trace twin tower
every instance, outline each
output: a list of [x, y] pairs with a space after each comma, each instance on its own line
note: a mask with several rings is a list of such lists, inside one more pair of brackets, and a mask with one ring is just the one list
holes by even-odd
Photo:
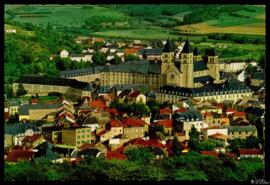
[[219, 82], [220, 78], [219, 70], [220, 68], [218, 60], [218, 56], [217, 56], [214, 48], [211, 48], [206, 55], [205, 60], [203, 60], [197, 47], [192, 51], [188, 38], [185, 42], [182, 50], [178, 58], [177, 58], [175, 54], [175, 50], [173, 44], [170, 39], [168, 39], [162, 51], [161, 75], [162, 75], [163, 84], [191, 88], [195, 88], [202, 87], [206, 82], [212, 81]]

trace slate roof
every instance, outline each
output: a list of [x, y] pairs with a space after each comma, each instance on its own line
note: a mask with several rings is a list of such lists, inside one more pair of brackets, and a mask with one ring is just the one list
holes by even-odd
[[142, 54], [151, 55], [161, 55], [162, 53], [162, 49], [160, 48], [154, 48], [152, 49], [140, 49], [139, 51], [139, 55], [144, 55]]
[[5, 124], [4, 129], [5, 129], [4, 132], [5, 134], [16, 135], [22, 133], [24, 133], [27, 129], [31, 128], [34, 132], [41, 131], [38, 127], [32, 124], [26, 123], [22, 123], [18, 124]]
[[167, 86], [162, 86], [158, 91], [158, 93], [170, 94], [188, 97], [193, 96], [207, 96], [219, 94], [225, 94], [241, 92], [248, 92], [252, 91], [243, 83], [239, 82], [237, 83], [211, 84], [204, 85], [203, 87], [197, 88], [190, 88], [173, 86], [165, 85]]
[[207, 70], [209, 69], [207, 66], [206, 62], [202, 61], [196, 61], [198, 62], [194, 62], [193, 65], [193, 70], [194, 72], [198, 71]]
[[193, 83], [198, 83], [199, 82], [205, 84], [203, 83], [209, 82], [213, 82], [214, 80], [214, 78], [212, 76], [208, 75], [205, 76], [195, 77], [194, 77], [193, 81], [195, 82]]
[[89, 85], [89, 84], [85, 82], [81, 82], [74, 79], [55, 78], [51, 77], [37, 76], [33, 76], [25, 75], [21, 77], [21, 78], [18, 82], [24, 83], [27, 84], [35, 84], [50, 85], [65, 86], [69, 86], [74, 88], [83, 90], [87, 88]]
[[10, 100], [9, 102], [9, 106], [19, 106], [20, 105], [20, 101], [18, 100]]
[[97, 157], [97, 155], [100, 151], [98, 149], [92, 148], [87, 148], [85, 149], [84, 149], [78, 152], [77, 156], [82, 156], [82, 155], [86, 156], [90, 156]]
[[202, 121], [202, 117], [201, 113], [200, 113], [197, 111], [189, 111], [185, 112], [177, 112], [173, 115], [173, 119], [177, 121]]
[[211, 47], [213, 48], [211, 48], [207, 50], [206, 51], [206, 55], [211, 56], [217, 56], [217, 54], [215, 48]]
[[29, 113], [29, 109], [57, 109], [63, 106], [62, 104], [27, 104], [25, 105], [19, 106], [18, 111], [20, 116], [21, 115], [28, 115]]
[[169, 38], [168, 38], [165, 45], [164, 44], [164, 48], [163, 48], [162, 52], [174, 52], [174, 48], [173, 44]]
[[229, 126], [228, 128], [228, 132], [240, 132], [253, 131], [257, 131], [257, 128], [253, 125], [249, 125], [247, 126]]
[[64, 77], [79, 76], [92, 74], [96, 74], [101, 72], [105, 66], [91, 66], [90, 68], [86, 68], [80, 69], [71, 70], [61, 71], [60, 74], [61, 77]]
[[196, 56], [201, 55], [201, 52], [200, 51], [196, 46], [193, 51], [193, 55]]
[[190, 43], [187, 37], [187, 41], [186, 39], [184, 46], [183, 47], [182, 53], [193, 53], [192, 49], [190, 45]]
[[255, 72], [252, 77], [252, 79], [261, 80], [265, 80], [265, 72], [263, 71], [259, 71], [261, 72]]

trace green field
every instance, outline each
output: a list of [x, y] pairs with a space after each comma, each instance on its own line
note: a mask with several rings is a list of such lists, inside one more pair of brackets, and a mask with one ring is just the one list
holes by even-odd
[[[261, 6], [244, 5], [232, 6], [232, 11], [229, 6], [226, 11], [220, 13], [220, 6], [214, 5], [207, 6], [208, 9], [201, 5], [5, 5], [5, 18], [21, 22], [37, 24], [45, 26], [49, 23], [64, 32], [80, 35], [98, 35], [106, 37], [141, 38], [142, 39], [163, 39], [167, 37], [176, 38], [183, 33], [190, 34], [229, 33], [246, 34], [265, 35], [265, 7]], [[206, 17], [203, 21], [196, 24], [180, 25], [185, 16], [193, 13], [198, 17], [202, 16]], [[208, 11], [218, 12], [216, 17], [207, 16]], [[173, 29], [177, 29], [179, 31], [169, 32]], [[197, 11], [201, 15], [196, 15]], [[221, 6], [226, 8], [227, 5]]]

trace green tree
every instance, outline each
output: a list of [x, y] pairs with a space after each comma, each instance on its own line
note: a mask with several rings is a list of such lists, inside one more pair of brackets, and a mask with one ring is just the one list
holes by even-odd
[[152, 154], [148, 148], [140, 147], [139, 148], [135, 148], [127, 149], [125, 152], [126, 157], [127, 155], [128, 160], [133, 161], [135, 161], [141, 163], [149, 163], [153, 158], [154, 160], [154, 155]]
[[180, 155], [182, 151], [182, 147], [181, 144], [176, 136], [175, 135], [173, 141], [172, 145], [172, 149], [174, 156], [179, 156]]
[[139, 57], [135, 55], [129, 54], [131, 55], [127, 55], [125, 58], [125, 61], [130, 61], [139, 60]]
[[101, 65], [105, 65], [106, 61], [106, 57], [105, 57], [104, 53], [100, 52], [95, 52], [93, 55], [92, 59], [94, 64]]
[[17, 92], [16, 93], [17, 96], [20, 97], [26, 94], [27, 94], [27, 92], [24, 87], [22, 83], [19, 83]]
[[245, 140], [238, 138], [234, 139], [228, 141], [229, 143], [229, 147], [228, 148], [232, 150], [230, 151], [235, 151], [240, 148], [245, 148], [245, 144], [246, 146], [245, 141]]
[[173, 175], [174, 179], [175, 180], [179, 180], [194, 181], [194, 180], [197, 181], [206, 181], [208, 180], [207, 176], [204, 172], [195, 170], [185, 169], [179, 169], [175, 171]]
[[250, 149], [259, 148], [259, 142], [260, 144], [259, 139], [259, 138], [252, 135], [250, 135], [250, 136], [246, 138], [246, 141], [245, 145], [246, 143], [246, 148]]

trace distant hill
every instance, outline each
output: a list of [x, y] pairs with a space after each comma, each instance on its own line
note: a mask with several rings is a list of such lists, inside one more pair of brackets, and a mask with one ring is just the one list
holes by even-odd
[[173, 38], [178, 37], [181, 33], [192, 34], [225, 33], [247, 34], [258, 35], [265, 35], [265, 6], [247, 5], [185, 5], [180, 4], [176, 5], [5, 5], [5, 18], [22, 22], [27, 22], [45, 26], [49, 23], [57, 29], [64, 32], [71, 32], [80, 35], [98, 35], [115, 37], [156, 39], [157, 38], [165, 39], [169, 36]]

